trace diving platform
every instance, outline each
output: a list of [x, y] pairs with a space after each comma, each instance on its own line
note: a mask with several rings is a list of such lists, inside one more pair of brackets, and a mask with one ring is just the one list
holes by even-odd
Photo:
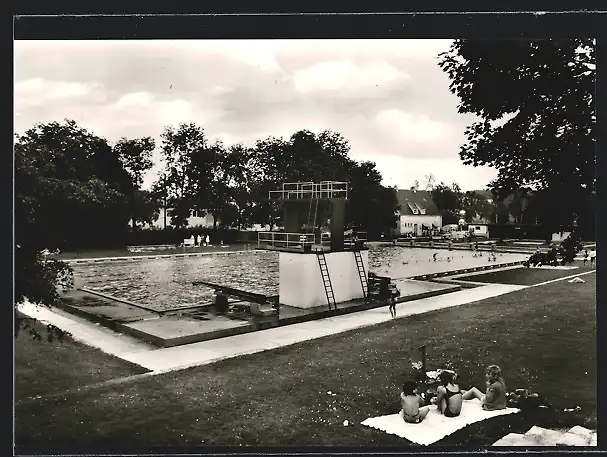
[[348, 197], [349, 182], [339, 181], [322, 181], [318, 183], [310, 182], [299, 182], [283, 183], [280, 189], [269, 192], [269, 200], [281, 200], [284, 211], [284, 230], [275, 232], [259, 232], [258, 237], [258, 249], [279, 251], [279, 295], [282, 303], [289, 306], [303, 309], [314, 308], [325, 305], [331, 310], [337, 309], [337, 303], [367, 298], [368, 251], [366, 247], [366, 233], [353, 230], [344, 230], [345, 220], [345, 208]]

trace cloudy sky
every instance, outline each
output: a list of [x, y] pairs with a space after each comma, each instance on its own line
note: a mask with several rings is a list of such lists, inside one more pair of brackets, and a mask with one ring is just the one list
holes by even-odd
[[[384, 177], [384, 184], [407, 188], [417, 179], [423, 185], [425, 175], [432, 173], [438, 182], [457, 183], [464, 189], [484, 188], [496, 175], [493, 169], [463, 166], [457, 153], [464, 140], [464, 128], [475, 118], [457, 114], [458, 99], [448, 91], [449, 79], [437, 65], [437, 55], [449, 48], [450, 40], [366, 40], [126, 41], [15, 41], [15, 129], [19, 134], [37, 122], [61, 121], [67, 117], [113, 143], [123, 137], [151, 136], [157, 139], [167, 124], [176, 126], [181, 122], [194, 122], [202, 126], [210, 137], [223, 140], [226, 144], [241, 143], [251, 145], [258, 139], [271, 135], [288, 137], [297, 130], [306, 129], [317, 132], [327, 128], [339, 132], [349, 140], [353, 160], [373, 160]], [[145, 180], [148, 186], [154, 179], [154, 169]]]

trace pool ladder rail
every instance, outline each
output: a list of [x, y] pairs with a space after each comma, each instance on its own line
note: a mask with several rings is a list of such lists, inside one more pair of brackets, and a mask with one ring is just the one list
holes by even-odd
[[321, 248], [316, 248], [315, 251], [318, 261], [322, 278], [326, 296], [328, 305], [330, 310], [332, 309], [336, 310], [337, 309], [330, 277], [326, 261], [324, 250]]
[[366, 303], [368, 300], [368, 281], [362, 257], [361, 251], [354, 246], [353, 250], [356, 262], [358, 274], [360, 280], [363, 293], [363, 297]]

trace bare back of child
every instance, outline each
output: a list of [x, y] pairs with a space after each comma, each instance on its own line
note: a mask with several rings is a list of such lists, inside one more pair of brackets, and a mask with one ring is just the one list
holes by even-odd
[[423, 405], [423, 401], [417, 390], [417, 384], [413, 381], [406, 381], [403, 385], [403, 390], [400, 396], [401, 406], [402, 407], [401, 414], [404, 421], [408, 423], [417, 424], [424, 420], [429, 411], [429, 407], [425, 406], [421, 407]]
[[461, 412], [463, 396], [460, 388], [458, 384], [454, 383], [454, 374], [448, 371], [442, 371], [439, 376], [439, 380], [441, 384], [438, 388], [438, 395], [436, 399], [433, 399], [439, 410], [445, 417], [457, 417]]

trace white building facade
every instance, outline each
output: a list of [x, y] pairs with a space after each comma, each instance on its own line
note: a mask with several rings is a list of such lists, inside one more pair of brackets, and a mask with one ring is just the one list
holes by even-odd
[[421, 236], [424, 230], [439, 230], [442, 226], [442, 217], [431, 196], [430, 192], [417, 190], [403, 190], [399, 189], [397, 192], [397, 198], [399, 206], [396, 233], [402, 235], [410, 234], [416, 236]]

